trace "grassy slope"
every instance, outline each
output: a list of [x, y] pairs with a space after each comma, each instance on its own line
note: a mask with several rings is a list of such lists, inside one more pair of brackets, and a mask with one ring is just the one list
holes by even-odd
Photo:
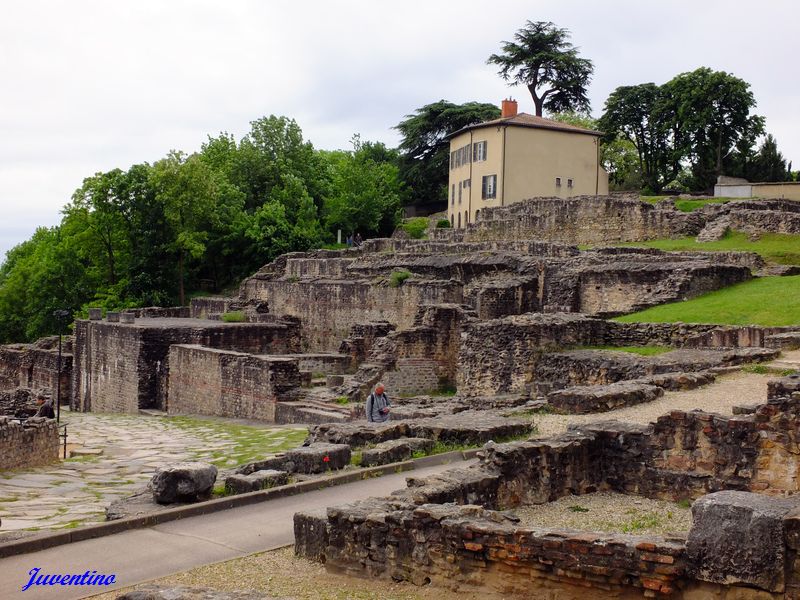
[[662, 305], [614, 319], [623, 322], [672, 322], [681, 321], [691, 323], [717, 323], [722, 324], [776, 326], [800, 325], [800, 275], [790, 277], [766, 277], [745, 282], [686, 301]]
[[694, 237], [690, 237], [675, 239], [666, 239], [620, 244], [626, 246], [647, 247], [670, 251], [747, 251], [759, 253], [766, 261], [789, 265], [800, 265], [800, 235], [780, 234], [762, 234], [758, 240], [750, 241], [745, 233], [735, 232], [729, 232], [723, 239], [711, 242], [696, 242]]

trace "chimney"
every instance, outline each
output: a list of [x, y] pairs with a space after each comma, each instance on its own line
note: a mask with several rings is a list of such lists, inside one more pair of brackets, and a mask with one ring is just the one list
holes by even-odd
[[517, 115], [518, 111], [518, 105], [517, 101], [510, 98], [502, 100], [501, 110], [501, 114], [502, 118], [513, 117]]

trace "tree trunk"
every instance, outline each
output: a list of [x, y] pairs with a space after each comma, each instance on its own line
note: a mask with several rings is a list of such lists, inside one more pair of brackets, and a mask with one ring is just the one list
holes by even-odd
[[527, 87], [532, 97], [535, 107], [536, 116], [542, 117], [543, 107], [543, 99], [539, 97], [536, 93], [536, 88], [534, 84], [529, 84]]
[[180, 306], [185, 306], [184, 272], [184, 259], [183, 250], [179, 250], [179, 298]]

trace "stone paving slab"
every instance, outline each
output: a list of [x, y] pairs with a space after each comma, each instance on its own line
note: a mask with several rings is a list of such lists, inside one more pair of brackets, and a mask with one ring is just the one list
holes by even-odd
[[[105, 507], [118, 498], [128, 495], [148, 481], [157, 468], [171, 463], [189, 460], [210, 460], [214, 452], [223, 453], [236, 443], [229, 434], [202, 423], [195, 427], [177, 426], [164, 417], [78, 413], [64, 410], [61, 421], [68, 424], [69, 444], [80, 450], [101, 450], [102, 454], [75, 457], [50, 466], [0, 473], [0, 539], [13, 532], [76, 527], [84, 522], [105, 521]], [[278, 427], [265, 425], [265, 431], [274, 432]], [[287, 429], [304, 429], [293, 426]]]

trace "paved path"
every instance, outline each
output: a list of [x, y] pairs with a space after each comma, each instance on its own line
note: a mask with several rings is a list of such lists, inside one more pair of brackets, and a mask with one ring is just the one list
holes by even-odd
[[115, 574], [118, 587], [125, 587], [192, 568], [286, 545], [293, 541], [293, 514], [298, 511], [329, 506], [371, 496], [381, 496], [404, 487], [407, 475], [424, 476], [467, 464], [460, 463], [427, 468], [365, 480], [291, 497], [166, 523], [152, 528], [134, 530], [110, 536], [84, 541], [0, 560], [0, 597], [4, 600], [17, 598], [29, 600], [64, 600], [83, 597], [107, 591], [112, 587], [32, 586], [23, 593], [20, 588], [29, 581], [28, 572], [35, 567], [48, 574], [74, 574], [94, 570], [106, 574]]
[[105, 521], [105, 507], [113, 501], [127, 495], [147, 482], [158, 467], [185, 460], [208, 460], [222, 467], [245, 461], [254, 450], [264, 451], [258, 458], [299, 445], [307, 433], [305, 427], [264, 425], [254, 428], [220, 419], [212, 420], [89, 413], [74, 413], [67, 410], [62, 413], [62, 422], [68, 425], [68, 441], [71, 447], [85, 451], [102, 451], [102, 455], [78, 457], [47, 466], [13, 471], [0, 474], [0, 535], [9, 532], [70, 528], [83, 524]]

